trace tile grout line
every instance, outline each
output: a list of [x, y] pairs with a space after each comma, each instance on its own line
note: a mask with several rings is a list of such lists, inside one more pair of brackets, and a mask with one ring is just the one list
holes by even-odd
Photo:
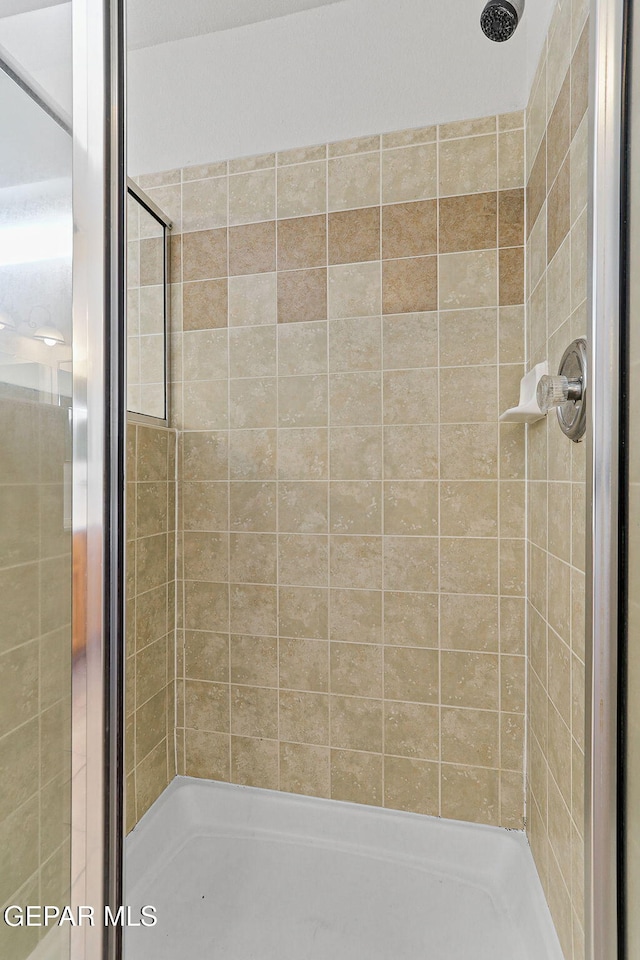
[[379, 276], [379, 300], [380, 306], [379, 337], [381, 362], [380, 385], [380, 459], [381, 507], [380, 512], [381, 534], [381, 636], [382, 642], [380, 687], [382, 696], [381, 763], [381, 806], [385, 807], [387, 799], [386, 768], [386, 724], [387, 708], [385, 631], [385, 614], [386, 552], [385, 525], [386, 489], [384, 440], [385, 432], [384, 422], [385, 380], [384, 372], [385, 347], [383, 314], [384, 310], [384, 264], [383, 260], [384, 216], [383, 202], [384, 192], [382, 137], [380, 141], [378, 189], [379, 193], [379, 246], [378, 251], [380, 259]]
[[443, 746], [442, 677], [442, 590], [441, 561], [442, 509], [442, 482], [441, 437], [442, 406], [441, 395], [442, 384], [440, 371], [441, 351], [441, 331], [440, 327], [441, 313], [441, 270], [442, 262], [440, 258], [441, 226], [440, 220], [441, 200], [440, 173], [440, 127], [437, 131], [435, 188], [436, 200], [436, 248], [437, 252], [436, 271], [437, 345], [437, 407], [436, 411], [437, 421], [437, 474], [438, 488], [437, 569], [437, 603], [438, 691], [438, 762], [437, 766], [438, 778], [437, 790], [438, 794], [438, 816], [444, 816], [443, 790]]
[[[499, 540], [498, 551], [498, 588], [499, 592], [498, 611], [498, 634], [497, 641], [499, 653], [498, 660], [498, 684], [497, 699], [499, 719], [498, 726], [498, 762], [500, 770], [498, 778], [498, 824], [503, 825], [503, 814], [502, 777], [503, 755], [502, 732], [503, 720], [502, 687], [502, 647], [501, 624], [502, 596], [502, 546], [503, 536], [501, 524], [502, 480], [503, 473], [501, 432], [498, 424], [498, 477], [497, 500], [497, 531]], [[500, 295], [500, 281], [501, 277], [500, 262], [501, 247], [500, 242], [500, 193], [501, 171], [501, 147], [502, 139], [499, 132], [499, 121], [496, 115], [496, 207], [497, 211], [496, 224], [496, 258], [497, 262], [496, 279], [496, 300], [498, 304], [496, 331], [496, 358], [497, 362], [496, 391], [496, 405], [499, 417], [500, 411], [501, 386], [500, 379], [500, 322], [501, 318]]]
[[276, 388], [275, 430], [276, 440], [275, 489], [275, 514], [276, 574], [276, 590], [275, 594], [276, 606], [276, 644], [277, 678], [276, 725], [278, 742], [277, 767], [278, 790], [282, 790], [281, 751], [280, 679], [280, 649], [281, 629], [280, 606], [280, 474], [279, 466], [280, 410], [280, 374], [279, 351], [280, 335], [278, 294], [280, 275], [279, 252], [279, 226], [278, 203], [279, 198], [277, 168], [274, 168], [275, 259], [276, 289], [275, 318], [275, 366]]
[[229, 161], [227, 161], [226, 176], [226, 213], [227, 281], [227, 318], [226, 333], [227, 355], [226, 399], [227, 405], [227, 481], [226, 485], [227, 503], [227, 648], [228, 665], [227, 672], [228, 687], [227, 692], [228, 714], [228, 748], [229, 782], [234, 783], [233, 716], [232, 681], [232, 649], [233, 645], [231, 640], [232, 614], [231, 563], [231, 486], [232, 432], [231, 369], [231, 305], [229, 296], [231, 267], [231, 221], [230, 198]]
[[327, 389], [328, 405], [327, 420], [328, 424], [327, 437], [326, 507], [327, 525], [327, 647], [326, 655], [327, 671], [328, 748], [329, 776], [329, 797], [334, 798], [333, 753], [333, 717], [332, 702], [333, 686], [331, 676], [332, 590], [331, 539], [331, 519], [332, 515], [331, 502], [332, 467], [331, 446], [333, 431], [331, 380], [330, 374], [332, 359], [332, 352], [330, 342], [330, 332], [331, 328], [330, 317], [332, 313], [330, 250], [330, 199], [329, 178], [330, 168], [328, 160], [329, 149], [325, 147], [326, 164], [324, 213], [326, 236], [325, 240], [327, 269], [326, 307], [326, 335]]

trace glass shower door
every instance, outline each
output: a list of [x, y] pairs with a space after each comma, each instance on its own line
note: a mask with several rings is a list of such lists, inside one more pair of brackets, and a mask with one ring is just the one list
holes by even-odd
[[71, 137], [66, 129], [9, 74], [0, 71], [0, 126], [11, 133], [0, 144], [0, 649], [0, 899], [4, 916], [0, 926], [0, 955], [7, 960], [68, 954], [68, 929], [25, 924], [26, 906], [68, 905], [70, 888], [71, 674], [71, 548], [71, 402], [72, 282]]
[[[118, 932], [103, 925], [105, 904], [117, 911], [120, 901], [118, 720], [118, 663], [121, 622], [123, 420], [124, 376], [119, 337], [124, 311], [124, 215], [122, 9], [121, 0], [75, 0], [53, 4], [48, 0], [0, 4], [0, 459], [0, 905], [0, 956], [5, 960], [94, 960], [118, 957]], [[80, 907], [94, 910], [95, 921], [79, 923]], [[67, 921], [57, 921], [66, 906]]]

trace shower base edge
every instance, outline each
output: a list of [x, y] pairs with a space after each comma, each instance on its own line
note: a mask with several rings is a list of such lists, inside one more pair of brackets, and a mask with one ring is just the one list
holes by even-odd
[[157, 907], [157, 926], [126, 928], [124, 960], [202, 960], [206, 957], [233, 960], [361, 960], [468, 960], [562, 960], [562, 954], [526, 838], [521, 832], [336, 801], [177, 776], [149, 810], [126, 840], [126, 902], [135, 914], [143, 904]]

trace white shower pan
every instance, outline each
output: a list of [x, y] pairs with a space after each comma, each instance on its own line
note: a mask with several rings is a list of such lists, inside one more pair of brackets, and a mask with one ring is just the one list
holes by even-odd
[[328, 800], [304, 797], [221, 783], [177, 777], [126, 840], [126, 901], [136, 912], [143, 904], [157, 907], [157, 926], [126, 928], [124, 960], [374, 960], [562, 960], [562, 954], [525, 836], [519, 832]]

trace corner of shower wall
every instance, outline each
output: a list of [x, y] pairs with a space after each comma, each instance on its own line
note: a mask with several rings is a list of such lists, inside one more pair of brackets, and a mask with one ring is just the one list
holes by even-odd
[[[561, 433], [555, 415], [528, 426], [528, 699], [527, 832], [541, 879], [567, 960], [584, 960], [584, 738], [585, 716], [585, 612], [586, 443], [574, 444]], [[526, 115], [527, 207], [527, 369], [547, 358], [554, 374], [564, 350], [574, 338], [586, 335], [588, 264], [587, 213], [588, 187], [588, 109], [589, 44], [588, 5], [581, 0], [561, 0], [554, 13], [533, 84]]]
[[127, 532], [126, 691], [125, 767], [126, 777], [126, 831], [130, 831], [175, 776], [175, 731], [176, 509], [176, 457], [177, 437], [175, 429], [131, 421], [127, 424]]

